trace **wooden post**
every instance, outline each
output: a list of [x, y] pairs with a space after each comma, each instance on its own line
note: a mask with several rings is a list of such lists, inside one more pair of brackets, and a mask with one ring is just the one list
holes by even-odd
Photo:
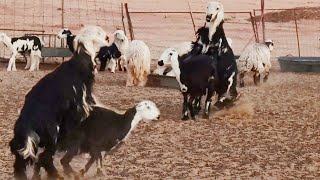
[[255, 19], [254, 21], [256, 30], [257, 38], [257, 42], [259, 43], [260, 42], [259, 37], [260, 39], [259, 35], [259, 31], [257, 23], [256, 14], [256, 10], [253, 10], [254, 15], [253, 13], [253, 15]]
[[134, 40], [134, 36], [133, 32], [132, 23], [128, 8], [128, 4], [126, 3], [125, 2], [125, 7], [128, 23], [129, 29], [131, 40]]
[[61, 17], [61, 21], [62, 25], [61, 23], [62, 28], [64, 28], [64, 0], [61, 0], [61, 10], [62, 14]]
[[263, 37], [263, 41], [267, 40], [266, 39], [265, 34], [265, 25], [264, 10], [264, 0], [261, 0], [261, 15], [262, 19], [261, 17], [262, 21], [262, 27]]
[[301, 57], [300, 46], [299, 35], [297, 22], [296, 13], [295, 9], [292, 11], [294, 12], [295, 26], [296, 31], [297, 45], [299, 57]]
[[255, 42], [258, 42], [258, 40], [255, 26], [254, 21], [254, 19], [251, 12], [249, 13], [250, 15], [251, 21], [254, 35], [255, 37]]
[[127, 35], [124, 21], [124, 16], [123, 7], [123, 3], [121, 3], [121, 12], [122, 20], [123, 30], [125, 34], [126, 35]]
[[196, 35], [196, 28], [194, 20], [192, 10], [189, 2], [188, 0], [188, 4], [191, 18], [193, 25], [194, 32]]

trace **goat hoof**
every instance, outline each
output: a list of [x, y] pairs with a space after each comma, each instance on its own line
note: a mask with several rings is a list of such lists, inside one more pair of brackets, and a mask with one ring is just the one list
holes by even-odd
[[104, 176], [104, 175], [101, 169], [99, 168], [98, 168], [96, 173], [96, 177], [100, 177]]
[[183, 116], [181, 120], [185, 120], [183, 121], [188, 120], [189, 120], [189, 117], [187, 116]]
[[209, 119], [209, 114], [205, 113], [204, 115], [203, 113], [203, 119]]
[[41, 178], [40, 174], [36, 174], [34, 175], [33, 175], [31, 179], [34, 180], [41, 180]]
[[80, 171], [80, 176], [83, 177], [84, 177], [85, 171], [86, 170], [82, 169]]
[[190, 118], [193, 120], [196, 120], [194, 116]]

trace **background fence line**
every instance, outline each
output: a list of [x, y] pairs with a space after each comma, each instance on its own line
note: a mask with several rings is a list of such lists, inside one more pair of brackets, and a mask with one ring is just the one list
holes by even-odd
[[[145, 41], [149, 45], [152, 52], [152, 57], [157, 59], [163, 49], [183, 41], [191, 41], [195, 40], [195, 31], [204, 24], [205, 19], [204, 11], [194, 10], [195, 2], [186, 1], [186, 6], [176, 11], [172, 7], [167, 10], [145, 10], [140, 7], [130, 7], [130, 4], [125, 3], [121, 3], [116, 0], [50, 0], [34, 0], [31, 5], [28, 0], [0, 0], [0, 32], [6, 32], [10, 37], [17, 36], [21, 36], [27, 34], [36, 34], [42, 37], [48, 47], [64, 47], [66, 43], [60, 40], [57, 40], [55, 35], [62, 27], [68, 27], [75, 35], [85, 25], [97, 25], [102, 27], [110, 34], [117, 29], [123, 29], [131, 39], [140, 39]], [[225, 12], [225, 24], [224, 26], [227, 36], [233, 40], [233, 49], [238, 55], [253, 36], [255, 42], [262, 41], [263, 30], [267, 37], [275, 41], [275, 51], [272, 53], [273, 57], [284, 56], [290, 54], [294, 56], [320, 56], [320, 22], [316, 14], [320, 12], [320, 8], [298, 8], [294, 9], [265, 9], [265, 29], [260, 25], [261, 9], [256, 9], [246, 12]], [[0, 57], [9, 57], [10, 53], [1, 43], [0, 48]]]

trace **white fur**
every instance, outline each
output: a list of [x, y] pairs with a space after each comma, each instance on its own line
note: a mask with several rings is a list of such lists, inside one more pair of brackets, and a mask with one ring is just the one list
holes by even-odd
[[221, 4], [217, 2], [209, 2], [207, 7], [206, 16], [211, 16], [210, 22], [206, 22], [205, 26], [209, 28], [209, 39], [211, 40], [212, 36], [216, 31], [216, 29], [221, 22], [224, 18], [224, 10], [222, 4]]
[[35, 141], [32, 137], [28, 136], [26, 141], [25, 143], [25, 147], [19, 150], [18, 151], [19, 154], [25, 159], [27, 159], [29, 157], [33, 159], [37, 158], [36, 157], [36, 155], [34, 147], [36, 145]]
[[[120, 63], [123, 69], [125, 66], [125, 57], [124, 55], [127, 50], [129, 45], [129, 41], [124, 32], [125, 31], [120, 30], [116, 30], [118, 31], [115, 31], [113, 35], [114, 35], [114, 42], [121, 54], [120, 58], [117, 60], [121, 62]], [[116, 59], [111, 59], [109, 64], [108, 65], [108, 66], [111, 70], [111, 72], [115, 73], [115, 70], [117, 65], [117, 61]]]
[[134, 130], [140, 121], [147, 121], [158, 120], [158, 119], [160, 115], [160, 111], [157, 107], [155, 103], [151, 101], [146, 100], [141, 102], [136, 105], [136, 113], [131, 123], [131, 127], [129, 131], [123, 140], [124, 141], [126, 141], [130, 135], [132, 131], [133, 130]]
[[[3, 42], [8, 48], [12, 53], [8, 64], [7, 71], [16, 71], [16, 65], [15, 60], [16, 62], [16, 55], [20, 52], [18, 51], [22, 51], [22, 46], [26, 46], [29, 48], [27, 49], [31, 51], [30, 55], [31, 60], [27, 59], [27, 63], [25, 67], [25, 69], [29, 69], [30, 71], [39, 70], [40, 58], [42, 58], [40, 49], [39, 48], [41, 47], [36, 47], [38, 48], [37, 50], [33, 50], [34, 42], [33, 40], [25, 40], [19, 39], [12, 44], [11, 42], [11, 38], [9, 37], [4, 33], [0, 33], [0, 42]], [[44, 43], [39, 37], [39, 39], [41, 43], [43, 47]]]
[[249, 72], [253, 70], [261, 74], [269, 73], [269, 72], [271, 68], [271, 59], [270, 61], [271, 55], [271, 51], [273, 50], [273, 46], [268, 47], [265, 43], [253, 43], [244, 49], [240, 56], [237, 60], [237, 64], [239, 72], [240, 73]]
[[151, 59], [150, 51], [148, 47], [143, 41], [139, 40], [133, 40], [129, 45], [129, 46], [125, 54], [125, 58], [127, 66], [128, 77], [127, 78], [126, 86], [134, 86], [132, 85], [139, 86], [145, 86], [145, 85], [147, 81], [147, 77], [150, 73], [150, 69]]
[[[171, 51], [175, 51], [177, 52], [179, 56], [186, 54], [191, 51], [192, 46], [191, 42], [182, 42], [164, 50], [162, 54], [160, 56], [158, 60], [158, 62], [161, 61], [163, 61], [164, 65], [162, 66], [157, 65], [157, 67], [153, 72], [153, 74], [163, 75], [164, 71], [168, 68], [171, 67], [171, 61], [169, 60], [171, 55], [170, 56]], [[171, 72], [167, 73], [167, 76], [175, 76], [173, 71], [169, 71]]]
[[179, 65], [178, 54], [175, 50], [173, 50], [169, 53], [171, 54], [169, 60], [167, 61], [171, 64], [173, 73], [174, 73], [177, 81], [180, 87], [180, 90], [183, 92], [187, 92], [187, 87], [183, 84], [181, 83], [180, 76], [181, 73]]
[[[88, 26], [82, 29], [81, 29], [79, 33], [74, 40], [74, 46], [75, 50], [79, 52], [81, 50], [81, 46], [78, 45], [81, 44], [85, 47], [84, 51], [91, 56], [91, 60], [93, 64], [93, 66], [96, 67], [96, 63], [95, 60], [94, 60], [101, 47], [105, 46], [108, 44], [106, 40], [107, 36], [106, 32], [100, 27], [96, 26]], [[95, 72], [97, 72], [97, 69], [95, 68]]]
[[82, 100], [83, 108], [85, 112], [87, 118], [89, 116], [90, 112], [92, 109], [92, 107], [87, 104], [86, 97], [87, 97], [86, 90], [86, 85], [83, 85], [83, 89]]

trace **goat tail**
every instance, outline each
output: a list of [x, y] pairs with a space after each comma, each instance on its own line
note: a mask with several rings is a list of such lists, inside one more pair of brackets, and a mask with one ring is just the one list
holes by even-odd
[[[18, 154], [25, 159], [31, 158], [29, 159], [35, 159], [38, 149], [38, 145], [40, 141], [40, 137], [33, 131], [29, 131], [31, 132], [22, 140], [15, 137], [10, 143], [11, 151], [12, 153], [17, 154]], [[23, 141], [23, 146], [21, 149], [21, 144], [20, 145], [18, 141]]]

